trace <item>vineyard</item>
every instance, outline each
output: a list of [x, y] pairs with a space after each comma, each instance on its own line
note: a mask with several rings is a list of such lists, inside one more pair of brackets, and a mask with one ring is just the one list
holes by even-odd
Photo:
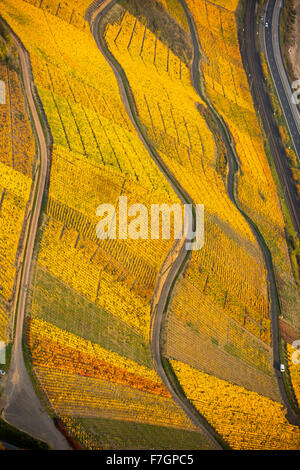
[[1, 303], [0, 308], [0, 340], [4, 342], [8, 341], [7, 340], [7, 328], [9, 320], [9, 313], [6, 307]]
[[173, 428], [196, 430], [178, 407], [174, 405], [168, 393], [161, 383], [155, 372], [137, 364], [115, 353], [110, 352], [99, 346], [58, 328], [37, 318], [32, 318], [30, 329], [30, 342], [32, 358], [37, 376], [45, 391], [52, 408], [59, 414], [64, 414], [71, 416], [112, 418], [173, 427]]
[[30, 122], [27, 111], [20, 77], [17, 72], [4, 62], [0, 62], [0, 79], [5, 85], [5, 104], [0, 106], [0, 129], [1, 133], [0, 148], [0, 340], [6, 342], [11, 339], [11, 332], [9, 328], [11, 313], [11, 307], [14, 296], [14, 286], [19, 267], [19, 254], [23, 225], [31, 189], [33, 166], [35, 154], [35, 144]]
[[34, 139], [24, 100], [21, 82], [16, 71], [11, 69], [6, 65], [0, 63], [0, 79], [5, 83], [6, 95], [6, 105], [2, 105], [0, 109], [1, 142], [0, 147], [0, 162], [27, 176], [32, 177], [33, 164], [35, 153]]
[[[298, 427], [290, 425], [284, 416], [281, 410], [282, 405], [254, 392], [249, 392], [242, 388], [201, 372], [185, 364], [175, 361], [171, 361], [180, 383], [185, 389], [187, 395], [195, 406], [227, 441], [233, 449], [248, 450], [254, 450], [299, 449], [300, 439], [300, 432]], [[241, 433], [241, 421], [244, 427]]]
[[[147, 128], [149, 137], [161, 154], [162, 158], [184, 188], [188, 185], [188, 191], [195, 202], [204, 203], [208, 214], [222, 221], [233, 229], [240, 238], [240, 243], [247, 243], [243, 239], [250, 240], [253, 244], [253, 251], [258, 251], [252, 234], [245, 221], [233, 206], [226, 194], [226, 190], [221, 177], [215, 170], [216, 160], [216, 144], [205, 120], [197, 110], [196, 106], [201, 101], [190, 84], [189, 72], [184, 73], [184, 78], [172, 73], [172, 69], [166, 65], [165, 57], [176, 63], [176, 59], [166, 47], [149, 31], [144, 35], [137, 22], [130, 14], [124, 14], [120, 20], [106, 27], [105, 38], [109, 48], [123, 68], [129, 80], [138, 109], [140, 119]], [[153, 60], [154, 51], [160, 59]], [[140, 78], [137, 82], [135, 78], [137, 73]], [[140, 52], [143, 43], [142, 55]], [[187, 70], [184, 65], [182, 69]]]
[[[26, 350], [41, 401], [71, 436], [85, 449], [210, 449], [212, 445], [200, 428], [193, 423], [174, 399], [154, 367], [151, 343], [159, 283], [167, 256], [175, 253], [172, 227], [170, 240], [150, 239], [150, 224], [139, 224], [139, 239], [99, 239], [97, 235], [97, 208], [102, 204], [111, 204], [124, 215], [120, 197], [126, 196], [128, 207], [140, 202], [150, 211], [152, 204], [182, 204], [171, 184], [145, 147], [123, 104], [121, 88], [109, 63], [96, 44], [84, 15], [92, 0], [0, 0], [1, 15], [20, 39], [29, 54], [34, 82], [53, 140], [48, 149], [49, 172], [34, 258], [25, 319]], [[228, 153], [215, 116], [193, 87], [187, 54], [168, 44], [167, 38], [142, 14], [135, 14], [130, 0], [123, 0], [114, 4], [99, 26], [105, 46], [128, 80], [133, 112], [142, 133], [171, 175], [170, 180], [177, 183], [195, 204], [203, 204], [205, 208], [205, 241], [203, 249], [191, 252], [187, 263], [176, 278], [163, 323], [161, 348], [164, 360], [178, 381], [185, 397], [232, 449], [299, 449], [300, 430], [288, 423], [274, 370], [272, 323], [268, 274], [260, 247], [249, 224], [228, 196]], [[227, 124], [238, 159], [239, 169], [235, 188], [236, 198], [243, 209], [258, 226], [272, 253], [283, 316], [297, 328], [295, 309], [298, 300], [287, 249], [284, 220], [240, 54], [235, 13], [238, 0], [186, 0], [196, 23], [201, 46], [201, 80], [207, 100]], [[21, 266], [19, 258], [20, 241], [34, 174], [35, 144], [21, 82], [16, 70], [0, 62], [0, 79], [6, 84], [7, 102], [0, 109], [0, 339], [7, 341], [16, 274]], [[160, 0], [154, 7], [175, 23], [192, 48], [188, 22], [179, 0]], [[292, 361], [293, 347], [287, 345], [290, 378], [299, 403], [299, 369]]]
[[[128, 422], [107, 419], [79, 418], [63, 417], [61, 418], [63, 423], [82, 444], [84, 449], [93, 450], [124, 449], [168, 449], [173, 450], [175, 445], [176, 449], [211, 449], [205, 440], [201, 438], [201, 434], [189, 431], [185, 431], [174, 428], [127, 421]], [[99, 436], [103, 436], [102, 440]]]
[[[75, 335], [98, 344], [104, 348], [117, 353], [130, 359], [139, 364], [147, 367], [151, 367], [151, 359], [149, 346], [145, 339], [123, 322], [105, 311], [100, 309], [83, 297], [76, 295], [75, 298], [73, 289], [67, 286], [44, 270], [38, 267], [34, 281], [32, 307], [31, 305], [32, 314], [38, 315], [40, 319], [52, 324], [65, 331], [67, 330]], [[60, 314], [64, 311], [64, 315]]]
[[[34, 49], [31, 59], [34, 77], [54, 139], [54, 144], [47, 213], [51, 217], [45, 237], [47, 241], [45, 250], [41, 250], [41, 262], [49, 270], [94, 302], [98, 296], [100, 273], [104, 282], [98, 304], [111, 310], [113, 314], [118, 310], [117, 315], [129, 315], [126, 298], [130, 297], [133, 303], [141, 312], [142, 322], [149, 321], [149, 305], [145, 307], [144, 297], [149, 299], [157, 274], [157, 256], [153, 256], [154, 250], [159, 249], [162, 260], [171, 247], [171, 243], [167, 241], [160, 244], [159, 248], [143, 241], [136, 243], [115, 243], [113, 248], [107, 243], [100, 246], [96, 237], [96, 208], [103, 202], [116, 203], [121, 194], [128, 194], [129, 199], [144, 201], [147, 196], [148, 204], [178, 200], [144, 149], [123, 110], [117, 91], [117, 86], [105, 61], [98, 53], [96, 47], [87, 33], [79, 32], [69, 25], [69, 37], [67, 42], [61, 35], [60, 19], [47, 11], [46, 3], [42, 5], [42, 17], [37, 9], [24, 2], [19, 2], [24, 14], [42, 29], [49, 32], [50, 39], [41, 44], [45, 52], [42, 57], [35, 54], [36, 39], [32, 28], [26, 38], [25, 45]], [[53, 250], [65, 258], [60, 263], [49, 264], [46, 257], [53, 261]], [[87, 66], [86, 50], [94, 56], [93, 67]], [[71, 255], [78, 253], [78, 268], [74, 266]], [[76, 268], [81, 270], [83, 277], [81, 287]], [[115, 296], [104, 294], [111, 291], [111, 282], [115, 289]], [[142, 251], [138, 245], [142, 246], [143, 258], [136, 254]], [[60, 265], [61, 273], [53, 272]], [[83, 244], [87, 246], [87, 251], [80, 248]], [[63, 263], [71, 263], [68, 270]], [[131, 324], [141, 321], [132, 319]], [[74, 42], [79, 46], [74, 49]], [[133, 286], [138, 295], [132, 291]]]
[[[272, 399], [279, 415], [283, 418], [279, 402], [281, 401], [273, 371], [272, 343], [269, 298], [269, 286], [263, 261], [248, 225], [232, 205], [226, 194], [226, 184], [217, 170], [217, 141], [212, 137], [207, 118], [209, 113], [205, 105], [182, 74], [173, 73], [168, 66], [172, 52], [131, 15], [116, 8], [113, 17], [120, 17], [106, 25], [105, 39], [109, 49], [123, 69], [129, 81], [141, 122], [146, 126], [148, 136], [169, 168], [194, 201], [204, 203], [206, 211], [205, 244], [201, 251], [193, 253], [187, 270], [177, 286], [171, 303], [165, 335], [165, 355], [172, 359], [179, 359], [239, 386], [251, 393], [258, 393]], [[216, 83], [213, 97], [209, 95], [214, 105], [227, 121], [228, 116], [219, 105], [221, 98], [217, 101], [212, 98], [223, 92], [223, 103], [230, 103], [230, 116], [237, 128], [230, 128], [236, 143], [236, 148], [243, 170], [239, 177], [238, 196], [249, 215], [263, 224], [263, 234], [273, 233], [271, 243], [275, 261], [280, 272], [285, 264], [285, 269], [291, 273], [278, 198], [265, 153], [248, 86], [236, 45], [236, 26], [231, 13], [207, 2], [204, 6], [211, 18], [216, 10], [222, 26], [208, 24], [205, 40], [222, 32], [222, 47], [210, 62], [210, 71], [217, 59], [220, 80], [225, 80], [219, 89]], [[264, 425], [254, 431], [253, 439], [245, 445], [254, 448]], [[210, 92], [209, 80], [207, 61], [203, 63], [206, 89]], [[227, 442], [234, 447], [234, 437], [225, 435]], [[201, 349], [201, 345], [212, 352], [209, 358]], [[253, 201], [254, 188], [259, 194]], [[258, 203], [254, 210], [249, 204]], [[293, 447], [295, 439], [287, 445]], [[228, 61], [228, 56], [234, 64], [235, 68]], [[262, 401], [262, 406], [267, 406], [267, 401]]]
[[299, 325], [299, 319], [295, 313], [294, 304], [288, 301], [291, 295], [295, 298], [295, 302], [299, 305], [299, 299], [292, 273], [286, 244], [283, 218], [275, 186], [264, 148], [263, 137], [252, 101], [246, 74], [243, 68], [238, 39], [236, 21], [233, 11], [237, 8], [238, 2], [233, 0], [227, 7], [227, 2], [214, 2], [215, 4], [201, 0], [188, 0], [187, 3], [195, 20], [201, 45], [205, 58], [202, 62], [202, 71], [205, 84], [206, 94], [217, 110], [225, 120], [234, 139], [236, 149], [242, 170], [238, 176], [238, 198], [244, 210], [258, 226], [266, 241], [271, 251], [276, 272], [279, 282], [279, 293], [283, 313], [298, 329]]
[[90, 0], [74, 0], [71, 5], [70, 2], [55, 0], [24, 0], [30, 4], [42, 10], [45, 10], [47, 13], [57, 17], [63, 21], [79, 29], [80, 30], [85, 31], [88, 29], [88, 25], [84, 20], [84, 16], [86, 8], [90, 5]]
[[182, 6], [175, 0], [162, 0], [161, 3], [162, 3], [164, 7], [169, 13], [179, 24], [183, 26], [184, 29], [188, 32], [189, 32], [189, 28], [186, 16], [185, 15]]
[[[247, 224], [233, 206], [226, 194], [226, 188], [215, 168], [216, 145], [205, 120], [197, 110], [195, 106], [200, 100], [191, 86], [190, 82], [170, 73], [162, 60], [153, 61], [152, 49], [162, 57], [172, 55], [149, 31], [144, 36], [138, 21], [126, 12], [120, 19], [106, 28], [105, 36], [108, 46], [125, 71], [133, 91], [140, 118], [147, 127], [148, 135], [173, 173], [196, 202], [203, 202], [206, 210], [205, 245], [201, 251], [193, 253], [189, 267], [172, 303], [172, 310], [177, 320], [191, 329], [214, 339], [228, 352], [271, 375], [270, 353], [263, 343], [271, 345], [267, 276], [260, 254]], [[140, 69], [138, 81], [134, 78]], [[173, 335], [171, 326], [168, 337]]]
[[118, 354], [107, 350], [98, 345], [60, 329], [49, 323], [43, 321], [33, 316], [30, 325], [30, 344], [32, 357], [35, 363], [40, 366], [47, 366], [54, 369], [58, 369], [75, 373], [82, 376], [105, 379], [109, 381], [126, 385], [145, 391], [170, 398], [169, 393], [161, 386], [159, 378], [155, 372], [143, 366], [140, 366], [133, 361], [125, 358]]
[[[53, 147], [45, 223], [38, 253], [30, 304], [30, 319], [27, 323], [29, 353], [31, 358], [34, 373], [49, 406], [56, 415], [65, 417], [108, 419], [143, 423], [200, 435], [171, 397], [154, 371], [149, 348], [149, 337], [151, 302], [158, 272], [172, 245], [172, 240], [113, 240], [101, 241], [96, 237], [97, 207], [103, 203], [117, 205], [120, 195], [126, 195], [130, 204], [142, 201], [145, 205], [180, 202], [171, 187], [145, 150], [124, 110], [113, 73], [97, 48], [83, 19], [85, 3], [80, 1], [73, 5], [47, 1], [31, 2], [18, 0], [18, 13], [25, 20], [19, 22], [9, 1], [3, 0], [1, 6], [4, 17], [21, 39], [30, 55], [33, 76], [53, 138]], [[174, 59], [174, 68], [180, 69], [180, 62]], [[208, 446], [205, 438], [201, 437], [202, 446]], [[75, 9], [71, 21], [70, 8]]]

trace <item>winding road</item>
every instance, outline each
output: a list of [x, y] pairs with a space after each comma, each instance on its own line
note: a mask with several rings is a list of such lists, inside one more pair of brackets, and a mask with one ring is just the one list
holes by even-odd
[[[221, 439], [216, 432], [205, 420], [187, 399], [180, 392], [172, 374], [167, 374], [162, 362], [161, 343], [161, 332], [163, 319], [169, 296], [176, 278], [178, 274], [187, 261], [190, 252], [186, 251], [184, 238], [181, 243], [175, 245], [169, 254], [162, 267], [158, 277], [158, 282], [155, 290], [157, 294], [153, 299], [152, 308], [151, 348], [156, 369], [164, 384], [171, 394], [175, 402], [180, 406], [195, 425], [206, 437], [215, 449], [222, 450], [222, 446], [219, 442]], [[129, 117], [137, 132], [141, 141], [151, 157], [155, 162], [171, 185], [183, 204], [194, 204], [190, 197], [177, 181], [163, 161], [152, 147], [140, 129], [133, 111], [135, 109], [134, 98], [131, 93], [128, 92], [129, 86], [125, 73], [108, 50], [100, 32], [100, 23], [102, 18], [111, 8], [115, 4], [117, 0], [113, 0], [109, 2], [93, 2], [93, 7], [86, 18], [90, 19], [90, 27], [96, 43], [99, 49], [111, 67], [116, 77], [118, 84], [121, 98]]]
[[[212, 105], [202, 93], [199, 77], [200, 55], [200, 40], [198, 36], [197, 29], [192, 15], [186, 4], [185, 0], [179, 0], [183, 7], [188, 20], [192, 36], [194, 51], [194, 61], [192, 69], [194, 86], [197, 92], [206, 102], [218, 121], [220, 130], [227, 148], [229, 157], [228, 161], [229, 167], [227, 182], [229, 197], [235, 206], [246, 220], [252, 232], [255, 237], [263, 255], [268, 275], [269, 286], [269, 292], [271, 303], [272, 338], [273, 356], [273, 366], [279, 389], [282, 399], [287, 411], [287, 416], [290, 423], [296, 425], [300, 426], [300, 420], [291, 405], [287, 395], [280, 370], [279, 333], [279, 326], [278, 324], [280, 312], [277, 289], [271, 253], [258, 227], [243, 210], [236, 199], [235, 190], [235, 177], [238, 170], [238, 160], [235, 149], [233, 145], [234, 139], [227, 126]], [[247, 0], [247, 13], [252, 12], [254, 6], [254, 24], [252, 18], [246, 15], [245, 24], [245, 30], [253, 33], [254, 37], [249, 36], [249, 47], [255, 47], [255, 8], [256, 0]], [[250, 4], [252, 8], [249, 8]]]
[[282, 0], [269, 1], [266, 8], [265, 17], [265, 22], [268, 22], [269, 27], [265, 27], [262, 23], [260, 29], [263, 40], [263, 46], [264, 50], [280, 102], [282, 110], [285, 116], [286, 120], [298, 159], [300, 164], [300, 115], [296, 104], [292, 103], [292, 97], [293, 91], [290, 85], [286, 72], [282, 57], [280, 43], [280, 14], [282, 6]]
[[[252, 89], [253, 97], [260, 114], [264, 128], [266, 132], [279, 179], [284, 189], [285, 199], [290, 212], [295, 229], [300, 237], [299, 208], [299, 201], [293, 180], [290, 175], [290, 171], [283, 147], [273, 115], [268, 96], [264, 86], [264, 80], [258, 52], [256, 28], [256, 0], [248, 0], [247, 4], [245, 20], [244, 41], [244, 48], [242, 48], [242, 53], [246, 70], [248, 69], [250, 82], [252, 83]], [[279, 368], [280, 359], [279, 346], [279, 335], [278, 316], [280, 313], [277, 301], [278, 296], [271, 256], [267, 248], [267, 262], [270, 287], [272, 322], [274, 368], [283, 402], [286, 406], [288, 419], [292, 424], [300, 426], [300, 418], [295, 412], [290, 404]], [[272, 35], [268, 38], [272, 42]], [[276, 5], [272, 3], [272, 8]]]
[[[47, 174], [48, 148], [34, 97], [28, 55], [16, 36], [12, 32], [12, 37], [18, 50], [24, 81], [24, 86], [39, 146], [39, 175], [36, 179], [35, 197], [32, 202], [30, 223], [26, 228], [23, 266], [20, 272], [18, 301], [15, 306], [16, 330], [11, 362], [3, 397], [5, 401], [4, 410], [4, 418], [7, 422], [38, 439], [46, 442], [54, 449], [70, 449], [69, 444], [57, 429], [36, 395], [25, 366], [22, 347], [22, 341], [26, 299], [25, 285], [29, 284], [33, 253]], [[181, 393], [175, 380], [165, 370], [162, 359], [161, 346], [161, 330], [165, 312], [175, 280], [188, 259], [188, 253], [184, 243], [175, 244], [163, 266], [165, 274], [160, 274], [156, 290], [160, 294], [153, 300], [152, 310], [153, 314], [151, 346], [156, 369], [165, 385], [179, 406], [206, 437], [214, 448], [221, 450], [220, 437]], [[128, 89], [125, 74], [120, 73], [120, 67], [108, 51], [99, 31], [101, 19], [117, 0], [105, 0], [101, 2], [94, 1], [88, 13], [91, 30], [98, 47], [110, 65], [116, 76], [124, 106], [144, 146], [170, 183], [184, 205], [193, 203], [189, 196], [176, 180], [142, 133], [134, 114], [133, 97], [128, 95]], [[222, 119], [218, 117], [224, 140], [227, 144], [230, 156], [229, 160], [228, 189], [229, 196], [246, 219], [258, 242], [264, 255], [269, 276], [272, 316], [274, 368], [282, 398], [287, 410], [289, 420], [294, 424], [300, 423], [289, 403], [279, 370], [278, 319], [277, 292], [271, 256], [266, 244], [257, 227], [239, 207], [235, 199], [234, 184], [237, 165], [234, 150], [231, 146], [232, 138]], [[194, 86], [202, 97], [198, 77], [200, 57], [199, 40], [193, 19], [184, 1], [180, 0], [184, 7], [190, 26], [194, 48], [193, 72]], [[249, 66], [255, 78], [257, 57], [248, 52], [253, 52], [255, 41], [250, 45], [249, 41], [253, 41], [253, 28], [250, 23], [245, 35]], [[255, 19], [255, 0], [248, 0], [246, 22]], [[270, 128], [269, 138], [272, 142], [272, 126], [269, 121], [267, 107], [264, 101], [259, 100], [261, 113], [265, 110], [265, 118]], [[292, 193], [289, 205], [295, 224], [297, 219], [297, 211], [293, 203], [292, 190], [286, 185], [286, 194]], [[259, 86], [253, 78], [255, 90]], [[277, 148], [275, 140], [273, 149], [270, 142], [272, 151]], [[277, 166], [282, 158], [279, 152]], [[282, 169], [282, 179], [285, 173]]]
[[[273, 115], [268, 96], [264, 86], [264, 79], [260, 62], [260, 58], [257, 49], [256, 20], [256, 0], [248, 0], [247, 4], [245, 21], [244, 42], [244, 47], [242, 51], [245, 66], [249, 73], [249, 78], [252, 85], [252, 91], [257, 110], [259, 110], [263, 125], [266, 132], [279, 179], [284, 189], [286, 201], [294, 224], [295, 229], [300, 237], [299, 210], [299, 201], [294, 187], [294, 183], [290, 176], [290, 172], [285, 154]], [[287, 409], [287, 413], [290, 423], [300, 426], [300, 418], [295, 413], [289, 402], [279, 368], [280, 359], [279, 348], [279, 335], [278, 322], [279, 308], [276, 301], [277, 295], [277, 291], [272, 263], [269, 275], [272, 313], [273, 350], [274, 364], [274, 368], [282, 398]]]
[[[252, 94], [264, 128], [266, 133], [276, 169], [284, 194], [294, 227], [300, 238], [300, 216], [299, 199], [294, 180], [293, 180], [282, 142], [274, 118], [268, 95], [265, 89], [265, 81], [258, 52], [256, 28], [256, 0], [248, 0], [246, 6], [245, 31], [244, 30], [243, 44], [241, 49], [245, 67], [247, 71], [252, 90]], [[272, 37], [268, 37], [267, 41], [269, 53], [267, 54], [272, 54], [273, 47], [272, 42]], [[270, 7], [273, 5], [271, 1]]]
[[29, 56], [15, 34], [11, 32], [10, 34], [19, 54], [25, 92], [38, 145], [39, 167], [34, 183], [34, 188], [31, 206], [27, 212], [32, 214], [28, 219], [24, 240], [23, 255], [23, 261], [17, 283], [17, 291], [14, 314], [16, 321], [15, 335], [9, 371], [6, 378], [6, 385], [1, 398], [1, 405], [4, 409], [3, 418], [11, 425], [27, 433], [33, 437], [49, 444], [51, 448], [57, 450], [70, 449], [69, 444], [55, 426], [52, 420], [36, 395], [25, 365], [22, 344], [26, 300], [27, 294], [24, 287], [29, 285], [33, 253], [47, 175], [48, 153], [47, 144], [33, 92], [33, 86]]
[[[278, 302], [278, 296], [271, 254], [257, 226], [240, 207], [235, 196], [235, 177], [238, 170], [238, 161], [233, 144], [234, 140], [224, 121], [218, 114], [211, 103], [207, 103], [218, 120], [222, 134], [228, 150], [229, 158], [229, 167], [227, 183], [229, 197], [248, 223], [260, 247], [264, 257], [270, 285], [271, 311], [272, 321], [274, 373], [276, 377], [283, 402], [286, 408], [289, 421], [295, 425], [299, 425], [299, 419], [290, 404], [279, 368], [280, 363], [278, 318], [280, 313]], [[156, 369], [165, 385], [175, 400], [190, 418], [205, 434], [216, 447], [221, 449], [220, 438], [215, 431], [204, 419], [185, 397], [184, 398], [178, 390], [176, 382], [172, 378], [171, 374], [167, 374], [162, 362], [161, 341], [161, 331], [169, 296], [177, 276], [187, 259], [188, 255], [183, 244], [176, 259], [170, 267], [169, 273], [160, 289], [160, 297], [153, 309], [152, 337], [151, 346]], [[134, 102], [134, 98], [125, 90], [130, 88], [124, 71], [107, 49], [99, 30], [100, 19], [111, 8], [115, 1], [113, 0], [94, 16], [90, 24], [91, 30], [98, 47], [112, 68], [117, 79], [122, 100], [129, 116], [138, 133], [141, 140], [151, 156], [164, 174], [183, 203], [191, 203], [190, 199], [149, 143], [140, 130], [132, 109], [137, 109], [130, 105], [130, 97]], [[203, 98], [203, 94], [200, 85], [199, 77], [200, 55], [200, 42], [194, 20], [184, 0], [179, 0], [183, 7], [187, 17], [192, 37], [194, 53], [192, 68], [192, 76], [194, 86], [199, 95]]]

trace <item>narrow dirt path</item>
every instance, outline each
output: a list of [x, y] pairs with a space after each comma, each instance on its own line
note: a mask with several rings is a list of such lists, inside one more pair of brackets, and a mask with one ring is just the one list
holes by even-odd
[[[167, 374], [163, 365], [161, 347], [161, 337], [162, 323], [164, 319], [168, 300], [178, 274], [188, 260], [189, 254], [186, 249], [185, 240], [180, 243], [175, 243], [164, 264], [159, 275], [156, 287], [156, 296], [153, 300], [152, 311], [151, 346], [155, 367], [163, 382], [166, 387], [170, 392], [174, 400], [183, 410], [191, 420], [207, 438], [214, 448], [222, 451], [221, 439], [216, 432], [205, 420], [187, 399], [182, 394], [172, 374]], [[97, 45], [100, 51], [106, 59], [114, 72], [117, 80], [122, 100], [129, 117], [137, 132], [144, 146], [165, 177], [171, 185], [183, 204], [193, 204], [192, 200], [173, 175], [163, 161], [147, 141], [147, 139], [141, 131], [134, 115], [132, 103], [133, 97], [129, 97], [127, 93], [129, 86], [125, 73], [120, 73], [121, 67], [109, 52], [99, 31], [101, 19], [105, 14], [116, 2], [116, 0], [112, 0], [102, 5], [98, 2], [94, 2], [94, 13], [90, 10], [89, 14], [91, 30]]]
[[34, 437], [47, 443], [54, 449], [71, 449], [66, 440], [56, 428], [46, 410], [41, 404], [36, 394], [25, 366], [22, 344], [25, 310], [27, 293], [24, 287], [29, 284], [33, 253], [47, 175], [48, 153], [46, 140], [33, 94], [33, 87], [29, 57], [18, 38], [11, 32], [11, 37], [18, 51], [23, 78], [25, 92], [31, 115], [31, 120], [37, 138], [39, 158], [39, 170], [34, 183], [35, 185], [31, 205], [27, 212], [32, 214], [28, 219], [24, 240], [23, 261], [17, 283], [15, 309], [16, 327], [10, 367], [6, 380], [6, 385], [1, 400], [1, 404], [4, 408], [3, 418], [10, 424]]
[[[186, 13], [190, 27], [195, 51], [193, 68], [192, 69], [194, 80], [194, 86], [197, 92], [206, 102], [218, 120], [228, 151], [229, 157], [229, 171], [227, 183], [228, 187], [228, 195], [235, 206], [245, 219], [257, 241], [263, 255], [268, 275], [268, 279], [270, 287], [272, 326], [273, 366], [282, 400], [286, 407], [288, 420], [291, 424], [299, 426], [299, 419], [292, 408], [288, 399], [280, 370], [279, 333], [279, 324], [278, 326], [280, 312], [279, 301], [271, 253], [258, 227], [241, 208], [235, 194], [235, 179], [238, 168], [238, 164], [234, 147], [230, 142], [235, 142], [224, 122], [220, 117], [212, 104], [207, 101], [200, 88], [199, 74], [200, 58], [200, 42], [195, 24], [192, 15], [187, 6], [185, 0], [179, 0], [181, 3]], [[247, 18], [246, 23], [250, 30], [255, 32], [255, 15]], [[255, 4], [255, 0], [249, 0], [248, 5], [249, 11], [253, 12], [252, 4]], [[249, 44], [252, 48], [256, 46], [253, 38]]]

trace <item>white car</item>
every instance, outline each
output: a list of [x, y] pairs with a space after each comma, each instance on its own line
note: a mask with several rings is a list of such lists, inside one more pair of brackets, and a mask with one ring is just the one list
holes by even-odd
[[4, 376], [6, 373], [6, 372], [0, 369], [0, 375]]
[[267, 28], [269, 27], [269, 23], [267, 21], [265, 24], [266, 29]]
[[280, 364], [280, 372], [283, 373], [285, 372], [285, 365], [284, 364]]

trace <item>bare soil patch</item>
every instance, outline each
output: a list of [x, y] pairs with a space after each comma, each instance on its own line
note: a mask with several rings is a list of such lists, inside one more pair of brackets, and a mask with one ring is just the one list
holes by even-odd
[[287, 343], [292, 344], [293, 342], [294, 341], [298, 339], [298, 335], [297, 333], [291, 325], [284, 320], [285, 319], [280, 318], [280, 334], [283, 340]]

